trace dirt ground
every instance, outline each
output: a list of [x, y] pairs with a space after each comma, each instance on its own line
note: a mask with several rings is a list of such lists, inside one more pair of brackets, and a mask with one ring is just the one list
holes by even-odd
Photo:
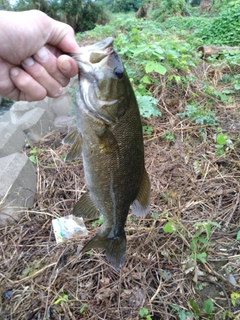
[[[53, 132], [31, 147], [40, 150], [36, 166], [38, 181], [35, 206], [23, 214], [21, 221], [8, 226], [0, 228], [0, 319], [7, 320], [56, 319], [60, 320], [97, 319], [240, 319], [240, 306], [239, 299], [232, 299], [232, 293], [240, 294], [240, 242], [236, 240], [240, 227], [240, 141], [239, 137], [240, 119], [240, 98], [235, 96], [233, 104], [223, 104], [218, 101], [212, 101], [212, 107], [216, 113], [217, 126], [197, 125], [185, 118], [181, 119], [176, 113], [182, 112], [187, 102], [190, 89], [203, 99], [198, 88], [188, 88], [184, 93], [176, 85], [168, 91], [157, 85], [151, 89], [158, 100], [162, 116], [148, 120], [143, 119], [143, 124], [152, 127], [151, 135], [144, 135], [146, 168], [151, 179], [151, 212], [145, 219], [138, 219], [130, 213], [126, 224], [127, 244], [126, 260], [120, 272], [115, 271], [106, 261], [104, 252], [96, 249], [90, 254], [79, 254], [84, 243], [98, 231], [99, 226], [93, 226], [91, 222], [86, 223], [89, 233], [87, 239], [75, 237], [57, 245], [51, 226], [52, 219], [69, 215], [76, 201], [86, 189], [82, 161], [66, 164], [62, 156], [66, 154], [69, 147], [60, 143], [70, 128], [57, 132]], [[223, 155], [216, 156], [215, 137], [219, 125], [231, 138], [234, 148], [225, 147]], [[209, 298], [213, 300], [214, 310], [207, 311], [203, 303]], [[206, 76], [206, 66], [200, 66], [205, 70], [200, 74]], [[166, 230], [166, 225], [171, 226], [172, 230]], [[29, 156], [29, 148], [24, 151]]]

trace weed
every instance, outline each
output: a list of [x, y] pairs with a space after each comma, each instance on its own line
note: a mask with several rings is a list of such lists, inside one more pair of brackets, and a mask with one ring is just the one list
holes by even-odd
[[31, 150], [30, 151], [31, 156], [30, 154], [29, 159], [33, 164], [37, 164], [38, 158], [38, 156], [44, 151], [41, 149], [33, 149]]
[[156, 99], [151, 96], [141, 96], [137, 95], [137, 101], [138, 103], [141, 116], [145, 118], [149, 118], [152, 116], [160, 116], [162, 115], [160, 111], [158, 109], [156, 103], [157, 105], [157, 99]]
[[152, 136], [153, 131], [153, 127], [151, 126], [143, 126], [143, 133], [146, 134], [148, 139], [150, 139]]
[[[199, 260], [204, 263], [206, 262], [207, 253], [206, 252], [208, 247], [211, 246], [210, 240], [211, 230], [211, 226], [220, 227], [218, 223], [210, 221], [206, 221], [208, 222], [199, 222], [194, 224], [194, 226], [197, 230], [197, 231], [193, 236], [192, 240], [190, 243], [191, 257], [194, 261]], [[203, 235], [205, 231], [206, 235]]]
[[141, 310], [140, 308], [139, 315], [141, 319], [151, 320], [152, 319], [150, 315], [149, 314], [149, 310], [146, 308], [142, 308]]
[[219, 129], [220, 133], [217, 134], [216, 139], [216, 144], [215, 146], [216, 150], [215, 154], [218, 156], [223, 155], [225, 151], [227, 148], [234, 149], [233, 143], [231, 139], [229, 137], [227, 133], [223, 133], [222, 134], [221, 129]]
[[[159, 214], [155, 212], [153, 212], [152, 214], [151, 212], [151, 217], [154, 219], [158, 219], [159, 218]], [[240, 232], [239, 231], [239, 233], [240, 233]]]
[[63, 290], [62, 289], [63, 295], [62, 296], [58, 296], [60, 297], [56, 300], [55, 300], [53, 304], [56, 305], [62, 302], [70, 302], [70, 301], [67, 294], [64, 294]]
[[80, 313], [85, 314], [86, 313], [85, 310], [88, 305], [87, 303], [83, 303], [83, 304], [80, 310]]
[[166, 140], [168, 140], [172, 142], [175, 142], [175, 138], [173, 133], [169, 131], [165, 134], [161, 136], [163, 137], [162, 138]]
[[[220, 227], [218, 223], [210, 221], [206, 221], [208, 222], [199, 222], [194, 224], [193, 226], [197, 229], [196, 234], [192, 235], [192, 239], [190, 243], [190, 251], [191, 251], [190, 255], [193, 261], [195, 261], [199, 260], [204, 263], [206, 262], [207, 253], [206, 252], [208, 247], [211, 246], [210, 240], [211, 232], [211, 226]], [[169, 219], [169, 220], [165, 225], [163, 229], [164, 232], [169, 233], [178, 232], [181, 237], [185, 237], [185, 231], [182, 225], [178, 222], [176, 222], [171, 219]]]
[[225, 7], [217, 18], [213, 18], [210, 22], [205, 25], [200, 25], [196, 31], [194, 35], [201, 38], [205, 44], [218, 45], [239, 45], [240, 33], [239, 22], [240, 24], [240, 14], [239, 16], [240, 8], [240, 4], [236, 3], [236, 5]]
[[239, 307], [240, 305], [240, 294], [236, 292], [232, 292], [231, 295], [231, 301], [233, 306], [235, 307]]
[[185, 109], [185, 112], [176, 114], [181, 118], [187, 117], [188, 118], [197, 124], [204, 125], [216, 125], [217, 123], [216, 119], [215, 118], [215, 112], [204, 106], [203, 107], [192, 104], [191, 105], [187, 105]]
[[[202, 309], [202, 313], [204, 313], [207, 317], [209, 319], [214, 319], [212, 313], [214, 310], [215, 309], [214, 306], [212, 299], [207, 299], [203, 302]], [[194, 311], [194, 315], [196, 319], [199, 319], [201, 315], [201, 311], [199, 306], [198, 305], [196, 301], [190, 298], [190, 302], [189, 300], [191, 306]]]
[[188, 318], [192, 318], [192, 314], [189, 310], [185, 310], [176, 305], [170, 304], [168, 305], [175, 311], [178, 316], [180, 320], [187, 320]]
[[99, 226], [103, 223], [104, 217], [103, 219], [103, 215], [100, 215], [99, 219], [98, 219], [93, 222], [92, 221], [92, 226], [95, 227]]
[[238, 231], [237, 235], [236, 240], [240, 240], [240, 231]]

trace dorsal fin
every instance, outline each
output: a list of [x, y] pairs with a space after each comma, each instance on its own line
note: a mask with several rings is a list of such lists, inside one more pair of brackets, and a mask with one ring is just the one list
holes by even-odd
[[143, 175], [141, 183], [138, 194], [131, 206], [132, 211], [134, 214], [135, 215], [139, 217], [143, 217], [147, 215], [149, 213], [150, 209], [150, 198], [151, 186], [150, 182], [149, 177], [145, 169], [144, 170]]

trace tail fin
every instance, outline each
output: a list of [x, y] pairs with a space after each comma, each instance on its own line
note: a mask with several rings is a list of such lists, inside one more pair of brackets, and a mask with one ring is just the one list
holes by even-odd
[[105, 252], [109, 262], [116, 270], [119, 270], [124, 262], [125, 258], [126, 250], [126, 237], [125, 233], [120, 237], [112, 238], [108, 238], [103, 236], [100, 234], [98, 234], [93, 238], [85, 245], [81, 251], [83, 253], [91, 249], [96, 248], [100, 248], [105, 249]]

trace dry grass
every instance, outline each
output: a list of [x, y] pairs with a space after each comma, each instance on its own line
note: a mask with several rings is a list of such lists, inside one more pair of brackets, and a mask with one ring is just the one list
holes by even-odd
[[[173, 87], [170, 93], [160, 86], [151, 89], [159, 99], [159, 107], [163, 114], [161, 118], [143, 122], [153, 127], [153, 134], [149, 139], [145, 136], [146, 167], [150, 176], [152, 187], [151, 212], [146, 219], [137, 219], [130, 214], [127, 223], [126, 230], [128, 243], [126, 261], [119, 274], [108, 265], [101, 250], [92, 251], [91, 255], [79, 253], [86, 239], [74, 238], [62, 244], [57, 245], [51, 227], [52, 218], [69, 215], [76, 201], [86, 189], [81, 161], [71, 164], [65, 164], [61, 156], [68, 151], [60, 142], [65, 133], [54, 132], [35, 144], [34, 148], [42, 149], [37, 166], [38, 180], [36, 200], [33, 208], [25, 213], [20, 221], [13, 225], [0, 228], [0, 255], [1, 259], [0, 272], [1, 309], [0, 318], [6, 320], [41, 319], [147, 319], [139, 317], [139, 310], [146, 307], [152, 319], [179, 319], [179, 315], [171, 305], [178, 307], [186, 312], [190, 310], [194, 313], [189, 301], [190, 297], [198, 303], [201, 311], [203, 301], [210, 297], [215, 303], [214, 319], [220, 319], [225, 310], [232, 311], [232, 318], [236, 318], [240, 308], [231, 306], [230, 296], [231, 292], [240, 292], [240, 251], [236, 236], [239, 230], [240, 214], [240, 144], [237, 138], [239, 126], [239, 111], [236, 103], [230, 107], [216, 104], [214, 105], [220, 125], [227, 130], [235, 142], [235, 149], [226, 150], [223, 156], [216, 156], [214, 137], [216, 129], [212, 127], [194, 125], [186, 119], [182, 120], [175, 115], [184, 108], [189, 94], [177, 93], [178, 87]], [[197, 253], [207, 251], [207, 262], [203, 263], [198, 259], [194, 270], [186, 273], [186, 264], [192, 252], [190, 244], [196, 235], [195, 222], [217, 222], [221, 227], [212, 226], [209, 246], [200, 245]], [[177, 231], [170, 233], [164, 232], [163, 228], [169, 220], [177, 227]], [[89, 238], [99, 229], [88, 223]], [[175, 142], [162, 137], [169, 132], [174, 134]], [[193, 281], [194, 273], [199, 270], [198, 285]], [[228, 273], [236, 280], [235, 286], [230, 282]], [[203, 290], [198, 290], [199, 284], [203, 285]], [[200, 319], [207, 319], [202, 312]], [[201, 99], [201, 92], [195, 89]], [[206, 75], [206, 67], [201, 75]], [[201, 236], [206, 239], [204, 231]]]

